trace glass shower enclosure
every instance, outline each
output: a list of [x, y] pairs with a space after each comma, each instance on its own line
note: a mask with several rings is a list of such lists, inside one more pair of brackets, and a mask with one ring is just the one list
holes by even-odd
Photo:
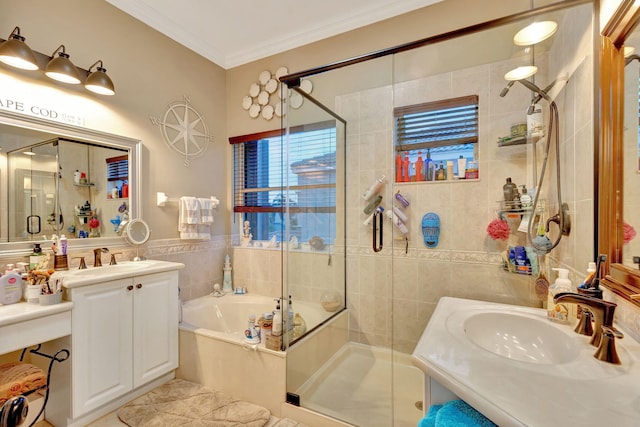
[[[578, 186], [574, 171], [592, 165], [594, 133], [594, 4], [586, 1], [544, 7], [456, 32], [407, 44], [385, 56], [379, 52], [359, 61], [345, 61], [284, 77], [289, 86], [287, 113], [282, 124], [289, 138], [298, 129], [329, 122], [335, 125], [335, 217], [322, 223], [324, 248], [301, 251], [290, 244], [296, 227], [290, 226], [284, 256], [284, 295], [292, 295], [294, 313], [297, 301], [338, 301], [335, 313], [324, 310], [318, 321], [307, 321], [308, 331], [287, 343], [287, 400], [293, 404], [359, 426], [415, 426], [428, 408], [423, 408], [423, 373], [412, 365], [411, 355], [440, 297], [459, 297], [542, 308], [543, 301], [535, 291], [535, 278], [552, 264], [586, 265], [593, 255], [592, 250], [576, 244], [572, 237], [563, 239], [555, 253], [542, 257], [530, 256], [537, 267], [521, 273], [511, 270], [503, 255], [513, 247], [531, 245], [521, 226], [524, 215], [503, 204], [503, 186], [508, 176], [521, 190], [540, 191], [545, 202], [543, 218], [555, 212], [556, 188], [553, 177], [538, 189], [540, 168], [545, 157], [546, 126], [549, 116], [547, 99], [516, 80], [505, 80], [505, 74], [518, 67], [536, 67], [537, 72], [526, 79], [556, 103], [560, 112], [560, 151], [565, 199], [571, 207], [572, 220], [585, 227], [593, 222], [592, 195]], [[559, 23], [553, 36], [534, 46], [516, 46], [512, 37], [527, 24], [547, 19]], [[494, 239], [487, 235], [487, 223], [502, 217], [511, 231], [507, 240]], [[300, 211], [290, 204], [286, 212], [290, 224]], [[374, 198], [363, 197], [371, 187], [376, 188]], [[308, 155], [305, 168], [315, 159]], [[301, 183], [289, 182], [291, 190]]]

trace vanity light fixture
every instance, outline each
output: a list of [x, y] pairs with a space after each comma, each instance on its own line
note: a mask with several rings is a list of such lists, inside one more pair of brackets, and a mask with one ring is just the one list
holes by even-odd
[[51, 56], [52, 58], [46, 66], [45, 74], [52, 79], [62, 82], [72, 84], [78, 84], [81, 82], [78, 70], [69, 59], [69, 56], [66, 52], [64, 45], [60, 45], [53, 53]]
[[17, 68], [28, 70], [36, 70], [40, 67], [38, 67], [36, 58], [33, 52], [25, 42], [25, 38], [20, 35], [20, 28], [16, 26], [6, 41], [0, 44], [0, 61]]
[[[88, 72], [89, 74], [85, 83], [85, 87], [92, 92], [103, 95], [115, 95], [115, 89], [112, 81], [106, 73], [107, 70], [104, 68], [102, 60], [99, 60], [89, 67]], [[96, 70], [92, 72], [93, 67], [96, 67]]]
[[514, 37], [514, 43], [519, 46], [528, 46], [533, 45], [545, 40], [553, 35], [557, 30], [558, 24], [554, 21], [538, 21], [540, 22], [535, 22], [525, 27], [516, 33]]

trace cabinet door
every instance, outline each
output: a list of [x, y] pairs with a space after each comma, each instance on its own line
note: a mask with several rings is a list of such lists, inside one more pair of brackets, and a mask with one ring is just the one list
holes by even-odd
[[131, 357], [132, 353], [132, 311], [133, 287], [128, 289], [131, 285], [131, 278], [121, 280], [116, 280], [72, 290], [73, 309], [72, 320], [72, 352], [73, 418], [77, 417], [131, 390], [133, 386]]
[[133, 281], [134, 287], [134, 299], [133, 320], [134, 326], [133, 345], [134, 349], [133, 362], [134, 388], [144, 384], [178, 367], [178, 271], [172, 271], [135, 277]]

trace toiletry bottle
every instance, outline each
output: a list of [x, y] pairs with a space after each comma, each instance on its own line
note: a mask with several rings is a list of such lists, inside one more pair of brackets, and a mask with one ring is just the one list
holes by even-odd
[[447, 180], [454, 180], [454, 164], [452, 160], [448, 160], [447, 162], [446, 177]]
[[408, 207], [410, 203], [403, 195], [398, 192], [398, 193], [395, 194], [395, 199], [401, 204], [403, 208], [407, 208]]
[[392, 221], [398, 228], [400, 230], [402, 234], [406, 236], [409, 232], [408, 228], [406, 226], [402, 220], [391, 210], [387, 210], [386, 213], [387, 217], [392, 220]]
[[31, 270], [35, 269], [39, 262], [40, 258], [43, 254], [42, 255], [42, 250], [39, 243], [35, 243], [34, 246], [33, 251], [30, 256], [29, 259], [29, 270]]
[[403, 171], [402, 168], [403, 167], [402, 158], [401, 154], [397, 154], [396, 157], [395, 163], [396, 167], [396, 172], [395, 181], [398, 182], [402, 182]]
[[292, 297], [293, 296], [289, 295], [288, 306], [288, 310], [287, 329], [288, 333], [292, 334], [293, 329], [294, 325], [294, 312], [292, 306]]
[[60, 247], [61, 255], [67, 255], [68, 242], [66, 237], [63, 233], [60, 237], [59, 241]]
[[409, 182], [410, 180], [410, 172], [409, 167], [410, 161], [407, 153], [405, 151], [404, 159], [403, 157], [402, 163], [403, 167], [402, 168], [403, 174], [402, 178], [402, 182]]
[[415, 166], [416, 173], [415, 174], [415, 181], [424, 181], [424, 162], [422, 158], [422, 153], [418, 151], [418, 157]]
[[392, 210], [397, 217], [399, 218], [404, 222], [408, 222], [409, 219], [407, 215], [398, 208], [399, 207], [394, 206], [392, 209]]
[[463, 155], [460, 155], [458, 161], [457, 160], [458, 171], [457, 175], [459, 179], [463, 179], [465, 178], [466, 166], [466, 160]]
[[522, 194], [520, 197], [520, 201], [523, 208], [527, 208], [531, 207], [532, 203], [532, 199], [530, 195], [528, 193], [527, 189], [525, 185], [522, 185]]
[[252, 314], [249, 316], [247, 329], [245, 331], [245, 338], [247, 342], [252, 343], [256, 343], [254, 344], [260, 343], [260, 334], [258, 330], [255, 325], [255, 316], [256, 315]]
[[436, 172], [435, 179], [436, 180], [445, 180], [446, 178], [446, 174], [444, 168], [444, 166], [441, 162], [440, 166]]
[[513, 202], [515, 194], [517, 190], [517, 187], [515, 183], [513, 183], [511, 177], [507, 177], [506, 182], [503, 186], [503, 197], [507, 208], [508, 207], [512, 207], [511, 201], [512, 202]]
[[587, 271], [587, 276], [584, 281], [580, 284], [579, 288], [585, 289], [589, 288], [595, 277], [596, 273], [596, 263], [592, 261], [591, 260], [588, 264]]
[[571, 318], [571, 314], [570, 309], [567, 304], [556, 304], [552, 301], [555, 295], [561, 292], [573, 292], [574, 290], [571, 282], [568, 277], [569, 275], [569, 270], [562, 268], [554, 268], [552, 269], [558, 272], [558, 277], [553, 285], [549, 287], [549, 291], [547, 305], [547, 317], [551, 320], [562, 323], [567, 323]]
[[0, 279], [0, 303], [5, 305], [17, 303], [20, 301], [23, 295], [22, 282], [22, 277], [20, 274], [10, 271], [8, 273], [1, 276]]
[[428, 148], [426, 155], [426, 157], [424, 161], [424, 170], [425, 174], [424, 179], [427, 181], [432, 181], [433, 179], [433, 162], [431, 159], [430, 155], [430, 151]]
[[382, 200], [382, 196], [378, 195], [375, 199], [370, 202], [364, 209], [363, 212], [368, 215], [370, 215], [378, 206], [381, 202]]
[[277, 301], [276, 310], [274, 311], [272, 327], [272, 335], [275, 336], [281, 336], [283, 331], [282, 330], [282, 314], [280, 308], [280, 299], [275, 300]]
[[384, 183], [385, 177], [387, 176], [383, 175], [378, 179], [376, 180], [362, 196], [362, 198], [366, 201], [368, 201], [375, 195], [380, 191]]
[[73, 180], [75, 185], [79, 185], [80, 183], [80, 178], [81, 174], [80, 174], [79, 170], [75, 170], [74, 174], [73, 175]]

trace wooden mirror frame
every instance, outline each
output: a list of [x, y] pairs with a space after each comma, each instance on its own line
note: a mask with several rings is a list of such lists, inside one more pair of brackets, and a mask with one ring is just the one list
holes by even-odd
[[623, 52], [624, 42], [640, 20], [640, 6], [634, 0], [623, 0], [602, 32], [600, 50], [600, 137], [596, 153], [597, 201], [596, 213], [597, 223], [598, 253], [607, 254], [607, 273], [601, 283], [616, 294], [640, 306], [640, 270], [633, 269], [622, 264], [623, 228], [623, 191], [624, 187], [623, 176], [623, 118], [625, 58]]

